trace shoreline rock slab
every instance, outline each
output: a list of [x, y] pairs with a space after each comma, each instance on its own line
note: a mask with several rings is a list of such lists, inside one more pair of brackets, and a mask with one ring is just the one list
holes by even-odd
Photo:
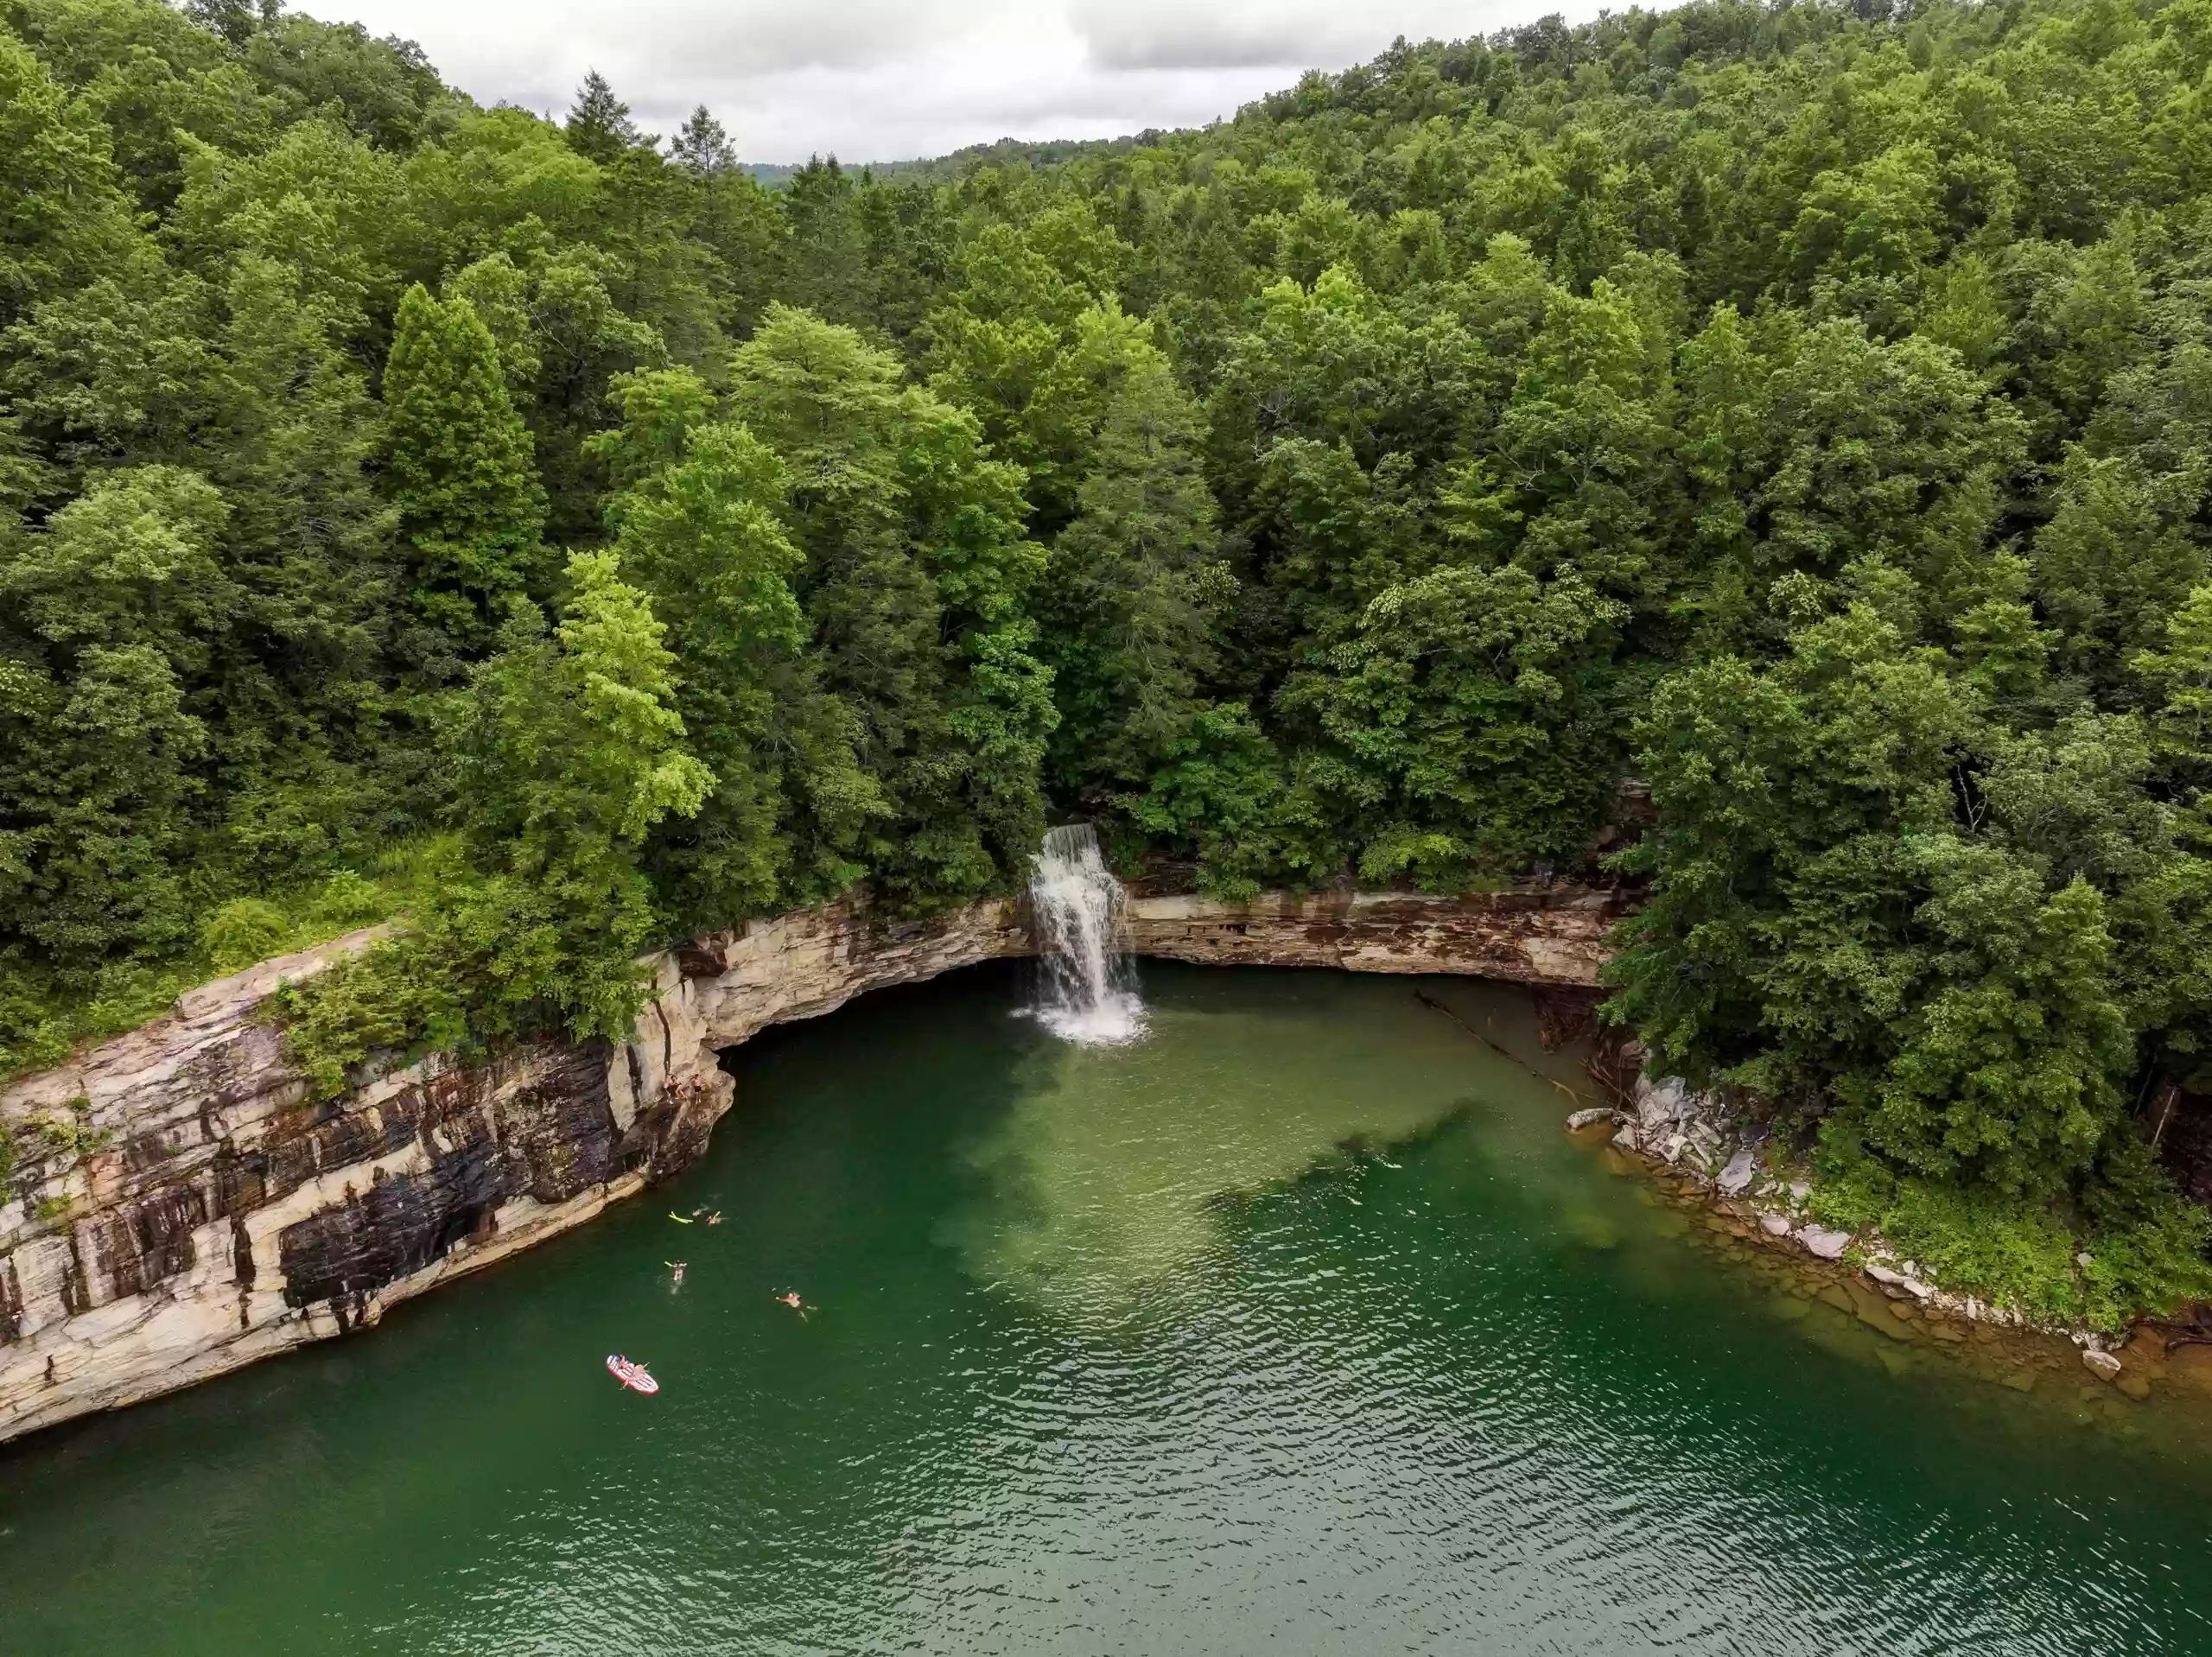
[[1808, 1222], [1797, 1228], [1795, 1234], [1802, 1247], [1817, 1258], [1830, 1260], [1839, 1260], [1853, 1240], [1851, 1234]]
[[1716, 1185], [1722, 1194], [1732, 1197], [1741, 1195], [1750, 1185], [1758, 1170], [1758, 1156], [1755, 1148], [1748, 1145], [1738, 1147], [1717, 1178]]

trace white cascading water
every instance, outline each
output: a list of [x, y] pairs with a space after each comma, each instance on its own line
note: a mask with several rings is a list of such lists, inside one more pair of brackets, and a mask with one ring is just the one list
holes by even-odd
[[1129, 1042], [1143, 1032], [1142, 1006], [1129, 969], [1122, 911], [1124, 890], [1104, 865], [1093, 827], [1084, 822], [1051, 828], [1035, 857], [1029, 895], [1043, 979], [1034, 1015], [1061, 1038], [1083, 1045]]

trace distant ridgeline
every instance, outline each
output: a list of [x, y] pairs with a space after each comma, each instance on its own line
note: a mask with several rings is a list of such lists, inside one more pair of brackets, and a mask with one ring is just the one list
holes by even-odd
[[[393, 940], [291, 997], [291, 1041], [327, 1088], [367, 1052], [626, 1029], [645, 948], [858, 889], [909, 915], [1016, 888], [1048, 821], [1090, 819], [1118, 867], [1157, 857], [1216, 897], [1339, 882], [1462, 890], [1606, 858], [1647, 893], [1611, 973], [1654, 1067], [1738, 1088], [1815, 1156], [1830, 1216], [1992, 1279], [2096, 1271], [2112, 1295], [2152, 1304], [2201, 1286], [2205, 1219], [2177, 1199], [2150, 1141], [2212, 1078], [2212, 0], [1686, 6], [1390, 52], [1274, 95], [1206, 130], [1092, 144], [1013, 144], [861, 172], [810, 162], [766, 189], [708, 111], [652, 140], [595, 74], [562, 125], [450, 90], [413, 46], [232, 0], [0, 0], [0, 1068], [20, 1070], [146, 1016], [193, 979], [397, 914]], [[1649, 784], [1650, 823], [1613, 822], [1626, 777]]]
[[[1027, 141], [1005, 137], [989, 143], [968, 146], [941, 157], [863, 163], [855, 169], [867, 180], [899, 182], [955, 183], [979, 168], [1013, 166], [1042, 168], [1126, 154], [1161, 143], [1173, 136], [1154, 128], [1114, 139]], [[825, 162], [817, 156], [806, 164], [743, 163], [741, 168], [765, 187], [780, 189], [804, 171], [837, 166], [836, 156]]]

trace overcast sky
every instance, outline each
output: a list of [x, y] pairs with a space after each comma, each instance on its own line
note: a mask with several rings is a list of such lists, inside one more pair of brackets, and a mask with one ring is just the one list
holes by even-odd
[[309, 13], [417, 41], [447, 79], [486, 105], [503, 100], [558, 115], [588, 68], [603, 72], [648, 130], [670, 133], [695, 105], [705, 103], [729, 128], [746, 161], [780, 162], [833, 152], [850, 161], [905, 159], [1000, 138], [1093, 137], [1206, 123], [1313, 67], [1341, 68], [1384, 48], [1395, 35], [1458, 39], [1563, 10], [1571, 19], [1594, 15], [1598, 6], [1533, 0], [303, 0]]

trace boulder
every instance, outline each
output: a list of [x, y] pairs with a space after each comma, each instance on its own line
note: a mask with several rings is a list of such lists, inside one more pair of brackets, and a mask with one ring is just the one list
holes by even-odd
[[1886, 1288], [1903, 1293], [1908, 1293], [1922, 1300], [1930, 1298], [1935, 1292], [1934, 1287], [1909, 1273], [1898, 1271], [1877, 1264], [1866, 1267], [1866, 1274]]
[[1637, 1121], [1647, 1133], [1685, 1121], [1691, 1115], [1690, 1094], [1686, 1082], [1675, 1076], [1655, 1082], [1647, 1076], [1638, 1076], [1633, 1096]]
[[1731, 1158], [1719, 1176], [1718, 1185], [1722, 1194], [1732, 1197], [1739, 1195], [1749, 1187], [1757, 1171], [1758, 1157], [1752, 1147], [1745, 1146], [1738, 1148]]
[[1761, 1216], [1759, 1221], [1760, 1227], [1767, 1235], [1777, 1237], [1787, 1235], [1791, 1228], [1791, 1224], [1787, 1216], [1778, 1214], [1769, 1213]]
[[1817, 1258], [1832, 1260], [1838, 1260], [1853, 1240], [1850, 1233], [1808, 1223], [1798, 1228], [1796, 1234], [1802, 1246]]
[[1567, 1118], [1566, 1126], [1568, 1132], [1577, 1132], [1605, 1123], [1621, 1120], [1621, 1113], [1609, 1107], [1601, 1106], [1579, 1109]]
[[2083, 1364], [2101, 1379], [2108, 1381], [2117, 1381], [2122, 1370], [2121, 1362], [2111, 1353], [2089, 1348], [2082, 1352], [2082, 1357]]

